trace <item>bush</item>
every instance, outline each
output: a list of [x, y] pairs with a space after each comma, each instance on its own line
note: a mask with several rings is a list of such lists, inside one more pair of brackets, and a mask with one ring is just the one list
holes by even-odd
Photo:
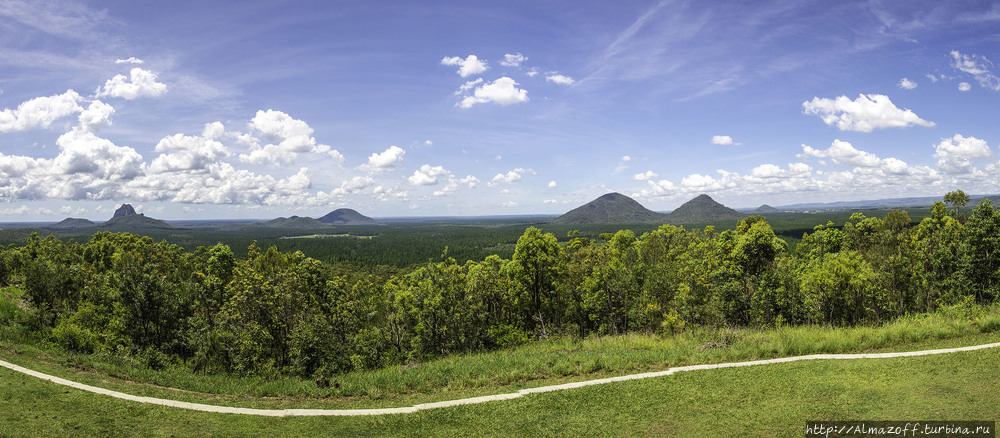
[[51, 335], [52, 340], [58, 345], [67, 350], [75, 352], [88, 354], [93, 353], [96, 347], [99, 343], [99, 337], [88, 329], [80, 327], [74, 323], [64, 320], [53, 329]]

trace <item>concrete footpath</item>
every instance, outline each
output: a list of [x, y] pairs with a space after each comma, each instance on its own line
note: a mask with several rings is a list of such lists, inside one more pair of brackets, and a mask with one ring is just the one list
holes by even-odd
[[1000, 347], [999, 343], [953, 348], [893, 353], [825, 354], [820, 354], [730, 363], [710, 364], [675, 367], [662, 371], [636, 374], [556, 385], [523, 389], [518, 392], [422, 404], [409, 407], [370, 409], [257, 409], [219, 406], [132, 395], [79, 383], [38, 372], [1, 360], [0, 366], [61, 385], [130, 401], [200, 411], [219, 413], [266, 416], [353, 416], [399, 414], [412, 413], [424, 410], [518, 398], [529, 394], [549, 392], [617, 382], [667, 376], [678, 372], [752, 366], [810, 360], [877, 359], [932, 355]]

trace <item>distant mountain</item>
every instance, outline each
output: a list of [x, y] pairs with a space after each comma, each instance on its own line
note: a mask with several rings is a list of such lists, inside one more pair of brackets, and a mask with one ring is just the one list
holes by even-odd
[[728, 220], [739, 220], [748, 216], [717, 202], [706, 194], [702, 194], [683, 204], [672, 212], [666, 215], [666, 223], [677, 224], [703, 223]]
[[137, 214], [134, 208], [129, 204], [124, 204], [116, 210], [113, 215], [112, 219], [131, 215], [135, 215]]
[[57, 223], [44, 228], [51, 230], [70, 230], [72, 229], [88, 227], [96, 225], [94, 222], [86, 219], [76, 218], [67, 218]]
[[778, 213], [781, 211], [767, 204], [764, 204], [759, 207], [749, 212], [755, 214], [761, 214]]
[[109, 229], [125, 229], [152, 228], [163, 229], [176, 228], [163, 221], [148, 217], [143, 214], [131, 214], [122, 216], [114, 217], [110, 220], [99, 225], [100, 228]]
[[137, 214], [134, 208], [129, 204], [124, 204], [116, 210], [110, 220], [99, 225], [99, 228], [124, 230], [150, 228], [161, 229], [175, 228], [162, 220], [147, 217], [143, 214]]
[[328, 227], [328, 224], [322, 223], [315, 219], [307, 217], [292, 216], [288, 218], [282, 217], [265, 222], [260, 225], [271, 227], [294, 228], [321, 228]]
[[363, 215], [352, 209], [342, 208], [333, 211], [324, 216], [317, 219], [317, 221], [327, 224], [340, 225], [359, 225], [374, 224], [378, 222], [373, 219]]
[[645, 223], [665, 223], [667, 215], [649, 210], [630, 197], [617, 193], [608, 193], [582, 206], [572, 210], [553, 220], [552, 223], [559, 224], [599, 224], [603, 223], [612, 224]]

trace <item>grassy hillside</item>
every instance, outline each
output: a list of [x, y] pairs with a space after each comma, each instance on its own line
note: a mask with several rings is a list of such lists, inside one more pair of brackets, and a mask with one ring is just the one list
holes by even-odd
[[[853, 419], [880, 420], [918, 419], [924, 420], [995, 419], [1000, 401], [1000, 386], [993, 371], [1000, 366], [1000, 350], [983, 350], [934, 356], [875, 360], [815, 361], [682, 373], [671, 376], [533, 395], [518, 399], [382, 417], [313, 417], [269, 418], [204, 413], [132, 403], [63, 387], [0, 368], [0, 436], [110, 435], [135, 436], [265, 436], [465, 436], [486, 434], [504, 436], [802, 436], [806, 421]], [[192, 396], [185, 392], [144, 389], [142, 385], [127, 383], [133, 393], [163, 393]], [[299, 408], [303, 402], [273, 396], [264, 403]], [[243, 404], [228, 396], [194, 396], [216, 404]], [[927, 342], [921, 346], [935, 348], [955, 344], [957, 340]], [[100, 382], [116, 378], [76, 372], [77, 377], [92, 376]], [[984, 342], [985, 338], [973, 336], [960, 342]], [[1, 357], [10, 358], [10, 350], [5, 348]]]

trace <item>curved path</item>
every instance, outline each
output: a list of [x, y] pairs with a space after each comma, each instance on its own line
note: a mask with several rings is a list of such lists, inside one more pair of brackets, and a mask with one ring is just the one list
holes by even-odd
[[664, 371], [643, 373], [556, 385], [524, 389], [511, 393], [422, 404], [409, 407], [370, 409], [259, 409], [219, 406], [148, 397], [141, 397], [79, 383], [27, 369], [0, 359], [0, 366], [45, 380], [82, 390], [131, 401], [207, 412], [267, 416], [355, 416], [412, 413], [423, 410], [517, 398], [528, 394], [548, 392], [616, 382], [666, 376], [679, 372], [688, 371], [738, 367], [821, 359], [839, 360], [850, 359], [875, 359], [932, 355], [1000, 347], [999, 343], [954, 348], [892, 353], [826, 354], [820, 354], [730, 363], [710, 364], [674, 367]]

